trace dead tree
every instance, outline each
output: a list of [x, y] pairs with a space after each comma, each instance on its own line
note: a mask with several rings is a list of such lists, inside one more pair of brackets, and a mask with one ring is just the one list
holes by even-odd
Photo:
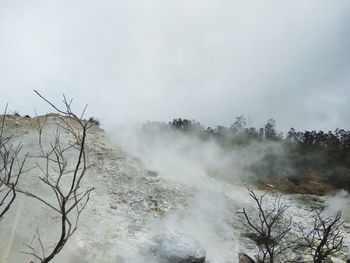
[[330, 217], [324, 217], [321, 210], [315, 212], [312, 229], [308, 231], [304, 228], [300, 227], [302, 244], [301, 242], [300, 247], [303, 248], [307, 248], [309, 252], [313, 259], [313, 263], [322, 263], [332, 255], [337, 252], [341, 250], [343, 246], [343, 237], [341, 229], [342, 224], [345, 222], [341, 220], [341, 212], [339, 211], [334, 218]]
[[18, 157], [20, 152], [22, 148], [21, 142], [16, 145], [12, 143], [13, 139], [13, 135], [6, 135], [4, 130], [5, 126], [5, 120], [7, 112], [7, 105], [5, 111], [2, 117], [0, 125], [0, 222], [4, 216], [6, 212], [8, 212], [16, 197], [16, 187], [18, 183], [20, 176], [24, 171], [23, 169], [27, 156], [26, 156], [20, 161]]
[[[28, 196], [39, 201], [59, 216], [60, 234], [54, 245], [44, 244], [38, 228], [31, 243], [25, 244], [28, 250], [23, 252], [30, 255], [41, 263], [46, 263], [51, 261], [60, 252], [77, 229], [80, 215], [85, 208], [89, 200], [90, 194], [93, 188], [83, 188], [81, 185], [86, 173], [90, 166], [87, 162], [86, 155], [86, 143], [89, 130], [93, 124], [82, 120], [86, 107], [80, 117], [73, 113], [71, 109], [72, 100], [69, 101], [64, 97], [63, 103], [65, 108], [59, 108], [53, 104], [39, 93], [36, 90], [37, 95], [54, 108], [59, 115], [52, 142], [48, 146], [44, 145], [43, 138], [45, 129], [47, 125], [47, 117], [42, 120], [38, 117], [38, 142], [41, 153], [33, 158], [38, 158], [37, 165], [41, 173], [39, 177], [41, 183], [51, 191], [54, 201], [46, 196], [42, 196], [31, 191], [26, 191], [22, 189], [17, 189]], [[70, 138], [68, 143], [62, 139], [61, 132]]]
[[283, 201], [280, 194], [276, 197], [270, 207], [266, 203], [265, 197], [267, 192], [258, 197], [253, 190], [248, 189], [250, 196], [255, 202], [258, 213], [255, 218], [248, 214], [245, 208], [239, 213], [242, 213], [245, 219], [246, 226], [248, 229], [247, 237], [251, 239], [255, 243], [258, 248], [258, 262], [268, 262], [273, 263], [276, 258], [283, 256], [287, 249], [291, 248], [292, 244], [287, 244], [284, 240], [285, 236], [291, 231], [291, 219], [287, 220], [284, 218], [284, 214], [288, 207]]

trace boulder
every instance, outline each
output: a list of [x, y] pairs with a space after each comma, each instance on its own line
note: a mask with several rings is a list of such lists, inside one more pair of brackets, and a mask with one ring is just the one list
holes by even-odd
[[239, 253], [239, 263], [255, 263], [255, 261], [247, 255], [244, 253]]
[[159, 234], [154, 237], [154, 246], [153, 251], [160, 260], [161, 262], [168, 263], [204, 263], [206, 258], [206, 252], [195, 238], [191, 236], [184, 233], [162, 233], [164, 234]]

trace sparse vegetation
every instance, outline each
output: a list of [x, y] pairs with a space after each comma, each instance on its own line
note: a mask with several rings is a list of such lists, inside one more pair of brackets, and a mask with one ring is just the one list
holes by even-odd
[[[89, 200], [90, 194], [94, 188], [92, 187], [85, 189], [80, 186], [89, 167], [86, 158], [86, 143], [88, 132], [92, 125], [91, 123], [82, 121], [82, 117], [78, 117], [71, 109], [71, 102], [64, 97], [64, 109], [61, 109], [54, 105], [39, 93], [35, 91], [41, 98], [49, 104], [60, 114], [59, 120], [62, 122], [57, 124], [57, 129], [50, 147], [44, 147], [42, 138], [46, 122], [41, 123], [39, 118], [37, 130], [39, 137], [38, 145], [39, 145], [41, 154], [37, 156], [43, 163], [42, 165], [37, 162], [39, 168], [42, 174], [39, 178], [41, 182], [48, 187], [56, 198], [56, 203], [52, 203], [46, 198], [31, 191], [16, 190], [27, 196], [39, 201], [47, 207], [57, 213], [60, 218], [60, 233], [57, 242], [53, 245], [46, 245], [41, 242], [40, 229], [37, 229], [35, 236], [41, 248], [39, 253], [32, 244], [26, 244], [28, 251], [23, 253], [30, 255], [41, 263], [48, 263], [62, 250], [68, 240], [74, 233], [77, 229], [80, 215], [85, 208]], [[61, 139], [60, 134], [60, 130], [65, 131], [71, 138], [67, 145]], [[73, 154], [73, 163], [68, 162], [68, 153]]]
[[[90, 166], [87, 162], [86, 155], [86, 143], [89, 130], [93, 124], [82, 120], [85, 108], [81, 116], [77, 116], [71, 109], [71, 102], [64, 97], [64, 108], [57, 107], [35, 90], [36, 94], [54, 108], [58, 114], [58, 118], [52, 140], [48, 143], [44, 143], [43, 137], [46, 129], [47, 115], [44, 119], [37, 117], [38, 144], [40, 149], [40, 154], [36, 156], [31, 153], [30, 158], [36, 159], [37, 169], [41, 174], [38, 175], [38, 183], [46, 186], [52, 195], [49, 197], [45, 195], [41, 195], [32, 189], [24, 189], [18, 185], [21, 175], [24, 171], [24, 165], [29, 155], [20, 158], [19, 154], [22, 148], [21, 142], [16, 146], [12, 144], [13, 135], [5, 135], [4, 131], [6, 114], [6, 110], [1, 120], [0, 129], [0, 220], [10, 208], [19, 193], [42, 203], [46, 208], [51, 210], [56, 213], [60, 218], [60, 231], [55, 244], [47, 244], [43, 243], [41, 235], [40, 228], [38, 227], [32, 240], [30, 243], [25, 243], [27, 250], [22, 252], [31, 256], [32, 262], [48, 263], [61, 252], [69, 239], [77, 229], [80, 215], [87, 205], [93, 187], [86, 188], [82, 187], [83, 180]], [[67, 143], [61, 136], [61, 131], [70, 138]], [[54, 197], [55, 202], [51, 201]]]
[[100, 123], [99, 119], [98, 119], [94, 117], [90, 117], [88, 120], [88, 122], [92, 123], [98, 126], [100, 125]]
[[299, 254], [309, 255], [314, 263], [323, 263], [343, 248], [343, 239], [342, 226], [344, 222], [341, 218], [341, 213], [339, 210], [334, 217], [328, 217], [324, 215], [322, 208], [314, 210], [313, 223], [310, 228], [298, 224], [299, 232], [291, 234], [291, 228], [293, 223], [291, 218], [285, 218], [285, 213], [289, 207], [281, 200], [281, 195], [277, 195], [272, 203], [268, 204], [265, 198], [266, 192], [259, 197], [253, 190], [248, 189], [250, 197], [253, 199], [256, 206], [257, 214], [253, 212], [248, 213], [245, 208], [240, 212], [245, 220], [245, 224], [247, 231], [246, 236], [254, 242], [258, 249], [257, 261], [261, 263], [267, 262], [271, 263], [276, 262], [298, 262], [297, 258]]
[[[167, 131], [171, 129], [197, 137], [203, 140], [214, 140], [227, 151], [244, 148], [248, 146], [252, 143], [262, 143], [277, 144], [281, 146], [282, 151], [276, 153], [272, 152], [266, 153], [263, 158], [249, 168], [249, 172], [255, 174], [254, 183], [262, 188], [267, 184], [274, 184], [279, 190], [290, 193], [305, 193], [321, 195], [337, 189], [343, 189], [350, 190], [350, 132], [337, 128], [334, 132], [330, 131], [326, 132], [322, 131], [309, 131], [299, 132], [292, 128], [285, 136], [276, 129], [277, 124], [273, 119], [269, 119], [263, 127], [259, 128], [251, 127], [247, 127], [247, 122], [243, 116], [238, 116], [230, 127], [221, 126], [211, 127], [206, 127], [195, 120], [178, 118], [168, 123], [150, 122], [144, 125], [145, 131], [152, 131], [155, 129], [162, 131]], [[251, 184], [253, 178], [249, 178]]]
[[250, 196], [254, 201], [258, 212], [257, 216], [253, 216], [247, 212], [245, 208], [240, 212], [243, 216], [245, 220], [247, 232], [246, 234], [248, 238], [252, 240], [258, 248], [259, 252], [257, 256], [258, 262], [267, 262], [271, 263], [276, 262], [285, 262], [287, 257], [286, 252], [294, 245], [290, 242], [286, 242], [285, 238], [291, 229], [291, 219], [286, 219], [284, 216], [285, 212], [288, 208], [281, 198], [279, 194], [272, 202], [272, 204], [268, 204], [265, 198], [267, 192], [259, 196], [252, 190], [248, 190]]
[[343, 237], [341, 227], [344, 222], [341, 219], [341, 214], [340, 210], [334, 217], [327, 217], [323, 215], [322, 210], [314, 211], [313, 224], [312, 228], [308, 230], [303, 227], [299, 226], [300, 232], [301, 233], [300, 238], [301, 241], [299, 246], [302, 248], [306, 248], [308, 253], [312, 256], [313, 263], [320, 263], [325, 262], [326, 259], [330, 259], [329, 257], [340, 251], [343, 247]]
[[5, 135], [4, 131], [7, 109], [7, 105], [5, 111], [0, 121], [0, 186], [0, 221], [5, 215], [9, 210], [17, 195], [16, 189], [19, 179], [21, 175], [24, 171], [24, 165], [27, 159], [27, 155], [21, 160], [17, 157], [22, 149], [22, 145], [20, 142], [16, 145], [12, 144], [13, 139], [13, 135]]
[[14, 111], [13, 114], [13, 116], [20, 117], [21, 115], [17, 112], [19, 111]]

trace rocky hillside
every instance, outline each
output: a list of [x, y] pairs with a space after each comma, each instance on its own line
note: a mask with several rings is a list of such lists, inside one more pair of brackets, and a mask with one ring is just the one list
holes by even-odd
[[[245, 235], [246, 229], [239, 211], [244, 207], [248, 210], [254, 210], [254, 203], [249, 196], [245, 186], [205, 174], [187, 181], [172, 178], [163, 171], [157, 171], [138, 156], [134, 156], [120, 147], [118, 140], [113, 139], [95, 124], [88, 133], [86, 150], [88, 163], [93, 164], [89, 169], [82, 186], [95, 188], [86, 207], [81, 216], [77, 232], [72, 236], [63, 250], [52, 262], [134, 263], [199, 262], [221, 263], [238, 262], [238, 253], [243, 252], [255, 257], [257, 250]], [[59, 217], [38, 201], [19, 194], [10, 211], [0, 223], [0, 262], [7, 263], [28, 262], [34, 259], [29, 255], [19, 252], [28, 249], [22, 242], [38, 246], [31, 242], [38, 228], [40, 230], [42, 243], [49, 248], [57, 240]], [[4, 133], [14, 135], [14, 142], [23, 142], [22, 154], [30, 153], [26, 165], [28, 171], [21, 176], [20, 187], [55, 200], [38, 179], [40, 171], [35, 164], [39, 161], [34, 157], [39, 154], [37, 124], [46, 117], [31, 118], [7, 116]], [[298, 225], [310, 226], [312, 222], [310, 208], [317, 206], [326, 206], [334, 199], [327, 197], [300, 195], [283, 195], [283, 200], [289, 207], [284, 217], [293, 219], [292, 231], [296, 232]], [[344, 224], [342, 230], [344, 234], [344, 249], [333, 258], [335, 262], [344, 262], [349, 252], [350, 240], [350, 209], [345, 196], [343, 210]], [[61, 121], [59, 115], [47, 115], [47, 123], [43, 135], [43, 143], [49, 145], [57, 128]], [[60, 130], [62, 143], [68, 143], [71, 138], [58, 128]], [[273, 203], [274, 197], [271, 193], [265, 197]], [[69, 152], [68, 159], [73, 160], [77, 156]]]

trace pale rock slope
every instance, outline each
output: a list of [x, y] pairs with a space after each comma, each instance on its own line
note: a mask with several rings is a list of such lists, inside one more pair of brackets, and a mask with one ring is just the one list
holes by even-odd
[[[100, 127], [94, 126], [90, 132], [87, 144], [88, 161], [93, 164], [83, 183], [84, 187], [92, 186], [96, 187], [88, 204], [80, 219], [78, 230], [53, 262], [119, 263], [123, 262], [134, 263], [166, 263], [172, 245], [179, 255], [183, 253], [193, 255], [198, 258], [206, 254], [207, 262], [214, 263], [238, 262], [238, 252], [244, 252], [254, 256], [255, 249], [242, 235], [244, 228], [242, 218], [236, 212], [243, 207], [251, 208], [253, 204], [249, 198], [245, 186], [240, 186], [209, 176], [202, 177], [196, 183], [186, 184], [152, 170], [142, 160], [135, 158], [121, 149], [117, 141], [111, 141]], [[0, 224], [0, 262], [7, 263], [29, 262], [31, 257], [19, 252], [27, 250], [22, 242], [30, 243], [38, 227], [44, 243], [49, 247], [57, 238], [58, 216], [35, 200], [19, 195], [11, 210]], [[38, 152], [36, 124], [38, 118], [8, 117], [4, 132], [16, 135], [15, 141], [22, 141], [24, 145], [22, 153], [30, 152], [32, 156]], [[287, 214], [298, 224], [310, 224], [309, 207], [303, 199], [312, 200], [307, 203], [322, 202], [322, 198], [314, 198], [316, 202], [307, 196], [289, 195], [284, 198], [291, 207]], [[21, 177], [21, 186], [50, 198], [50, 193], [38, 183], [37, 177], [41, 172], [37, 169], [31, 169]], [[52, 138], [52, 133], [60, 121], [58, 116], [50, 114], [44, 136], [44, 142], [49, 143]], [[344, 241], [349, 247], [349, 221], [344, 224], [346, 235]], [[35, 158], [28, 158], [27, 167], [35, 166]], [[63, 140], [67, 142], [69, 138], [62, 135]], [[346, 253], [338, 257], [344, 259]], [[74, 155], [68, 157], [74, 159]]]

